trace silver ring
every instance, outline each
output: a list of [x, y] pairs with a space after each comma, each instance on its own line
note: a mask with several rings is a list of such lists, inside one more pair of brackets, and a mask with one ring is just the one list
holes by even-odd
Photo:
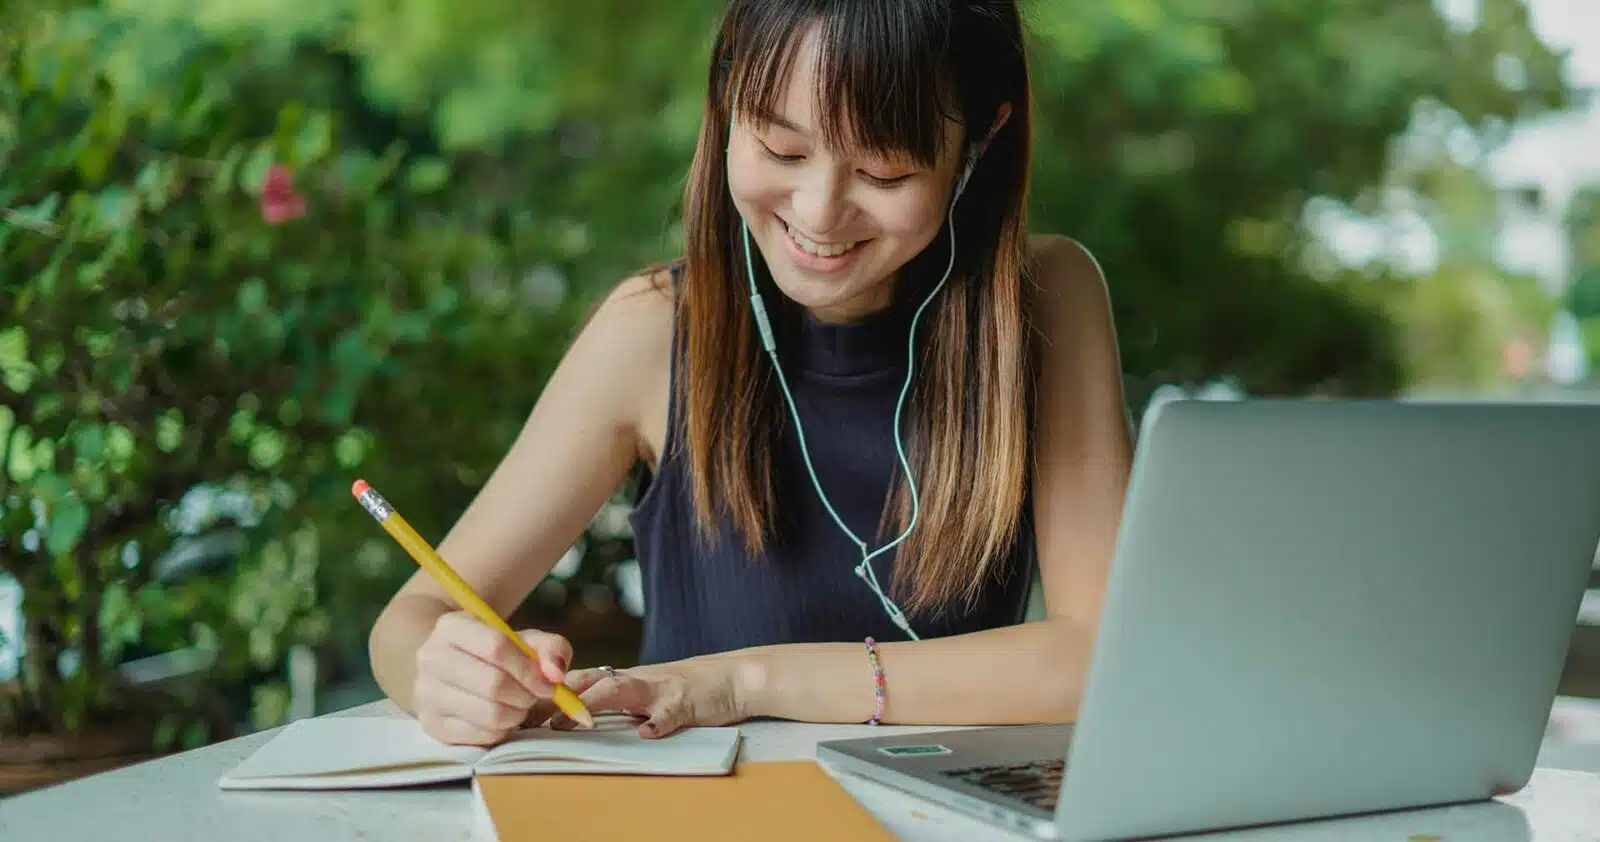
[[618, 676], [618, 672], [612, 666], [606, 665], [602, 665], [597, 668], [606, 673], [607, 677], [615, 680]]

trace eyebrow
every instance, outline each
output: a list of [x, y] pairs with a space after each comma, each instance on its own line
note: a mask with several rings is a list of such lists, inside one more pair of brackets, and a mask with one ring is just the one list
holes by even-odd
[[778, 114], [762, 110], [755, 115], [760, 121], [770, 123], [792, 132], [804, 135], [809, 135], [809, 132], [798, 124]]

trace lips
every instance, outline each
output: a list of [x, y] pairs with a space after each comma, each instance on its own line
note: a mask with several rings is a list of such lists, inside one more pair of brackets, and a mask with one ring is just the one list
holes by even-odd
[[794, 246], [806, 254], [824, 258], [838, 258], [848, 253], [858, 246], [861, 241], [829, 243], [818, 242], [800, 233], [784, 222], [786, 232]]

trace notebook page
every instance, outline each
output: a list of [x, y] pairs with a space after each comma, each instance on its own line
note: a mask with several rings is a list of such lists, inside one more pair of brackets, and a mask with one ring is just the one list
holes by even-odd
[[521, 732], [515, 740], [496, 746], [476, 764], [479, 774], [502, 774], [612, 772], [636, 774], [681, 775], [727, 774], [733, 767], [741, 735], [737, 727], [708, 727], [684, 729], [665, 738], [647, 739], [638, 736], [636, 723], [627, 721], [601, 722], [595, 729], [562, 731], [542, 727]]
[[444, 745], [427, 735], [413, 718], [328, 717], [299, 720], [291, 723], [234, 768], [219, 783], [225, 788], [253, 788], [293, 786], [297, 788], [337, 788], [435, 782], [468, 777], [471, 765], [485, 754], [480, 747]]

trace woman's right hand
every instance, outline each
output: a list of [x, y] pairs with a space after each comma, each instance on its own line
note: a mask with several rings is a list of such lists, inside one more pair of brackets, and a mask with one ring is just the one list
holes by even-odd
[[529, 629], [518, 634], [540, 656], [537, 665], [507, 637], [462, 610], [443, 614], [417, 652], [413, 701], [416, 716], [426, 733], [443, 743], [488, 746], [499, 742], [516, 729], [542, 724], [556, 710], [551, 698], [556, 683], [563, 681], [572, 657], [571, 644], [561, 636]]

